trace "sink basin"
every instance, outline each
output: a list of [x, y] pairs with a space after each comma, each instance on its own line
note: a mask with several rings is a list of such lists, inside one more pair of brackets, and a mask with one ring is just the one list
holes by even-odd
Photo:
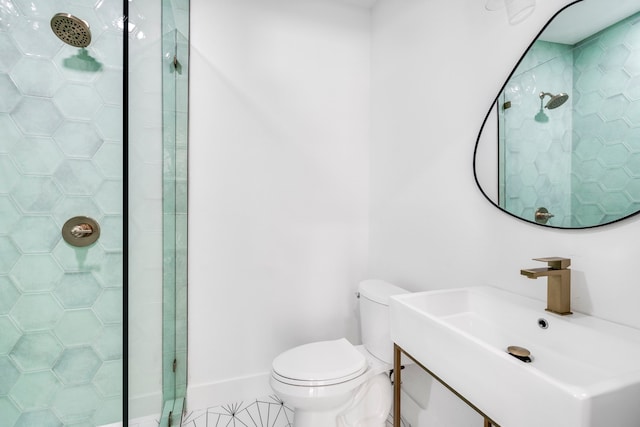
[[[546, 303], [491, 287], [471, 287], [400, 295], [390, 298], [391, 338], [395, 343], [502, 427], [640, 427], [640, 331], [580, 313], [562, 317], [545, 311]], [[507, 353], [509, 345], [529, 349], [531, 362], [527, 363]]]

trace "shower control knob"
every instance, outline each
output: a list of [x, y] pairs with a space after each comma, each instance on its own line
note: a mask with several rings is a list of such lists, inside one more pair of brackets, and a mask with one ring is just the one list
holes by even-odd
[[70, 232], [74, 237], [78, 238], [82, 238], [91, 235], [94, 231], [91, 225], [86, 223], [82, 223], [73, 227], [70, 231]]
[[65, 241], [72, 246], [81, 247], [88, 246], [96, 242], [100, 235], [100, 228], [98, 223], [94, 219], [83, 216], [77, 216], [68, 220], [62, 227], [62, 236]]
[[549, 213], [547, 209], [543, 207], [541, 207], [536, 210], [535, 215], [535, 222], [541, 224], [546, 224], [550, 218], [554, 217], [554, 215], [550, 213]]

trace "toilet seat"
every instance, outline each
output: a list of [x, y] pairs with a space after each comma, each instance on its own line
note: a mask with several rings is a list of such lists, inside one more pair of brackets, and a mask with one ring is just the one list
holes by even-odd
[[286, 384], [308, 387], [333, 385], [349, 381], [362, 375], [367, 369], [367, 358], [360, 352], [346, 339], [342, 338], [337, 340], [316, 342], [296, 347], [284, 352], [274, 359], [272, 366], [272, 376], [277, 380]]

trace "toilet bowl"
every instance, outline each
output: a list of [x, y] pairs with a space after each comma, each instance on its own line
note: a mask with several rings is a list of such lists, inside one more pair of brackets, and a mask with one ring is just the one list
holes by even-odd
[[358, 291], [363, 345], [355, 346], [344, 338], [307, 344], [290, 349], [277, 356], [273, 361], [270, 383], [273, 390], [283, 402], [294, 409], [294, 427], [384, 427], [392, 404], [392, 389], [389, 372], [392, 367], [393, 345], [389, 336], [388, 297], [408, 291], [379, 280], [368, 280], [360, 283]]

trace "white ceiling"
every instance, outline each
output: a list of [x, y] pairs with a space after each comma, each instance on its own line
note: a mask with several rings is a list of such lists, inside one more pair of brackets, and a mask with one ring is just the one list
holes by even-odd
[[378, 1], [376, 0], [340, 0], [345, 3], [351, 4], [365, 8], [371, 8]]
[[640, 11], [640, 0], [585, 0], [568, 8], [559, 14], [545, 30], [539, 39], [543, 40], [572, 45], [609, 26], [639, 11]]

